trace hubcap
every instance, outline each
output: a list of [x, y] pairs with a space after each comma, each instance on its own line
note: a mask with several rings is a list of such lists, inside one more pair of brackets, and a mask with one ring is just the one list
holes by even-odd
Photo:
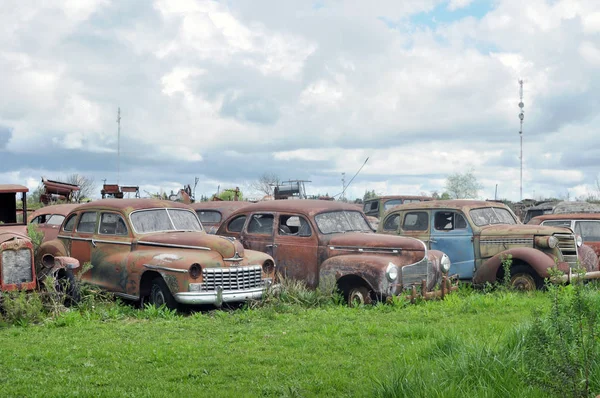
[[528, 274], [518, 274], [511, 277], [511, 284], [513, 288], [517, 290], [528, 291], [535, 290], [536, 286], [535, 282], [532, 276]]
[[351, 295], [350, 298], [350, 303], [354, 306], [358, 305], [365, 304], [365, 298], [362, 292], [357, 290], [354, 290]]
[[163, 294], [159, 287], [155, 285], [155, 286], [152, 287], [152, 292], [151, 296], [152, 302], [155, 306], [159, 307], [165, 303], [164, 295]]

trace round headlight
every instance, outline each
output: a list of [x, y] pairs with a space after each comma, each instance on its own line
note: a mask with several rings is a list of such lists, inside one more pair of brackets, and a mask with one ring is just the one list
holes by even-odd
[[443, 273], [448, 273], [450, 269], [451, 265], [451, 262], [449, 258], [446, 254], [444, 254], [441, 260], [441, 269]]
[[554, 248], [558, 246], [559, 240], [554, 236], [552, 236], [548, 238], [548, 247], [550, 248]]
[[576, 235], [576, 243], [578, 247], [581, 247], [583, 243], [582, 237], [580, 235]]
[[275, 269], [275, 265], [273, 261], [271, 260], [266, 260], [263, 264], [262, 268], [264, 273], [268, 275], [272, 274], [273, 273]]
[[397, 279], [398, 275], [398, 269], [396, 265], [390, 262], [387, 267], [386, 271], [386, 275], [389, 281], [394, 281]]
[[193, 264], [192, 264], [188, 271], [191, 278], [193, 279], [197, 279], [200, 275], [202, 271], [201, 267], [199, 264], [195, 263]]

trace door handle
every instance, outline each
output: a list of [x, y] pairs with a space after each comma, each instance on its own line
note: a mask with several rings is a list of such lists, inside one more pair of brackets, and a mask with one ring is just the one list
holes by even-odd
[[268, 247], [276, 248], [279, 246], [276, 244], [269, 244], [265, 246]]
[[429, 242], [432, 243], [436, 243], [438, 242], [434, 239], [430, 239]]
[[91, 239], [92, 246], [95, 247], [96, 247], [96, 241], [93, 239]]

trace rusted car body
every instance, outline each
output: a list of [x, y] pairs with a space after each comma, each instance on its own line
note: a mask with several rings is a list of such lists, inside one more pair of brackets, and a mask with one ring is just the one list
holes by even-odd
[[232, 212], [251, 203], [246, 201], [205, 201], [203, 202], [197, 202], [190, 205], [196, 212], [205, 230], [210, 234], [215, 234], [219, 227], [222, 221], [226, 219]]
[[323, 278], [332, 278], [349, 303], [366, 302], [398, 295], [425, 281], [422, 292], [432, 292], [442, 280], [450, 265], [448, 257], [438, 250], [427, 250], [423, 242], [416, 239], [378, 235], [371, 230], [363, 213], [353, 205], [338, 202], [315, 200], [280, 200], [253, 203], [235, 211], [221, 225], [216, 234], [238, 238], [246, 248], [265, 252], [273, 256], [278, 266], [278, 272], [284, 277], [305, 281], [308, 287], [315, 289]]
[[363, 205], [363, 211], [368, 216], [379, 218], [388, 210], [396, 206], [404, 204], [433, 200], [433, 197], [423, 196], [399, 195], [393, 195], [389, 196], [383, 196], [366, 200]]
[[584, 244], [592, 248], [597, 256], [600, 256], [600, 213], [573, 213], [571, 214], [549, 214], [535, 217], [530, 220], [528, 224], [570, 228], [575, 234], [581, 236]]
[[176, 309], [179, 304], [210, 304], [218, 306], [225, 302], [238, 302], [260, 298], [273, 281], [275, 265], [271, 257], [263, 253], [244, 249], [242, 245], [233, 239], [207, 234], [203, 229], [194, 211], [187, 205], [175, 202], [152, 199], [106, 199], [81, 205], [72, 210], [61, 226], [57, 239], [45, 242], [40, 249], [41, 254], [68, 255], [75, 257], [83, 264], [90, 262], [93, 267], [81, 275], [81, 279], [124, 298], [143, 301], [146, 297], [151, 304]]
[[423, 240], [432, 249], [442, 250], [449, 256], [452, 263], [450, 274], [457, 274], [462, 280], [472, 280], [475, 285], [502, 280], [504, 273], [503, 260], [512, 258], [511, 283], [517, 288], [529, 290], [542, 287], [544, 279], [549, 277], [549, 270], [557, 265], [560, 270], [568, 274], [572, 268], [584, 266], [588, 272], [588, 278], [595, 278], [599, 277], [596, 255], [591, 253], [593, 258], [589, 258], [589, 249], [581, 248], [581, 244], [571, 230], [566, 228], [528, 225], [523, 225], [506, 205], [496, 202], [465, 200], [443, 200], [408, 204], [397, 207], [386, 213], [379, 226], [378, 233], [407, 236]]
[[[74, 258], [46, 256], [36, 265], [34, 257], [34, 248], [31, 240], [27, 234], [27, 202], [26, 195], [28, 188], [24, 186], [11, 184], [2, 184], [0, 188], [0, 294], [5, 291], [22, 290], [33, 290], [37, 288], [46, 276], [53, 275], [57, 280], [67, 278], [72, 275], [72, 270], [78, 267], [79, 263]], [[17, 195], [19, 195], [23, 207], [22, 212], [22, 217], [17, 217]]]
[[78, 185], [61, 182], [57, 181], [49, 180], [42, 178], [43, 190], [40, 196], [40, 201], [46, 205], [58, 201], [71, 201], [74, 192], [81, 190]]
[[78, 204], [61, 204], [57, 205], [51, 205], [43, 207], [31, 213], [28, 217], [28, 223], [37, 225], [39, 231], [44, 234], [44, 241], [55, 239], [57, 237], [60, 226], [70, 211], [80, 205]]

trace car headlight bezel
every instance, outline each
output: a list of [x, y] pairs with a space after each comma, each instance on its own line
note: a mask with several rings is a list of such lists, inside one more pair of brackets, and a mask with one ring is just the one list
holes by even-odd
[[386, 270], [386, 275], [387, 279], [391, 282], [397, 280], [399, 273], [398, 267], [394, 264], [395, 263], [390, 262], [387, 267]]
[[443, 254], [442, 258], [440, 262], [440, 267], [443, 273], [445, 274], [449, 272], [451, 266], [451, 262], [449, 258], [446, 254]]
[[552, 249], [557, 247], [559, 243], [559, 239], [554, 236], [550, 236], [547, 241], [548, 247]]
[[583, 244], [583, 240], [581, 236], [582, 235], [576, 235], [576, 239], [575, 237], [577, 247], [581, 247]]

